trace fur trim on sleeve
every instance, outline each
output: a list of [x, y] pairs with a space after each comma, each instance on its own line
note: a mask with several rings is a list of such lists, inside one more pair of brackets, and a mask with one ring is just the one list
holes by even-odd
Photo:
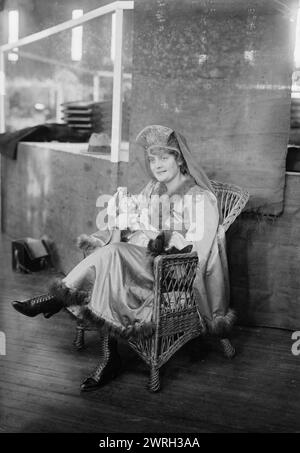
[[82, 235], [78, 236], [76, 244], [79, 249], [85, 252], [89, 250], [89, 251], [101, 246], [103, 243], [101, 240], [91, 235], [84, 234], [80, 234]]

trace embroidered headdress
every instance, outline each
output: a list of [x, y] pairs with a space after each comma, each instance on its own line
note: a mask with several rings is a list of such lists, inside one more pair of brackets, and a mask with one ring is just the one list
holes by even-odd
[[136, 137], [136, 142], [144, 148], [145, 152], [146, 168], [151, 175], [151, 171], [147, 157], [148, 152], [156, 148], [163, 148], [167, 150], [178, 152], [185, 162], [189, 173], [194, 179], [197, 185], [203, 189], [208, 190], [214, 194], [214, 191], [209, 179], [204, 171], [193, 156], [187, 144], [185, 137], [179, 133], [167, 127], [159, 125], [149, 125], [142, 130]]

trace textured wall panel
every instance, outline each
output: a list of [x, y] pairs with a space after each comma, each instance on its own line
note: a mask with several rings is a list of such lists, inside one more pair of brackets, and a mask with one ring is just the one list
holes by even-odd
[[[135, 4], [134, 31], [134, 64], [131, 129], [131, 139], [133, 143], [136, 134], [148, 124], [162, 124], [179, 130], [186, 136], [196, 156], [211, 177], [238, 184], [249, 189], [252, 195], [249, 206], [266, 213], [277, 214], [282, 210], [284, 193], [285, 163], [290, 117], [290, 91], [293, 48], [294, 23], [289, 18], [295, 16], [295, 1], [287, 2], [291, 16], [282, 13], [275, 2], [205, 1], [141, 0]], [[140, 160], [141, 150], [132, 144], [132, 160], [131, 174], [136, 176], [142, 167]], [[131, 185], [141, 186], [148, 178], [142, 174]]]
[[229, 231], [228, 244], [233, 305], [238, 311], [240, 322], [255, 325], [263, 325], [295, 329], [299, 329], [300, 323], [300, 281], [299, 277], [300, 261], [300, 175], [287, 175], [287, 181], [285, 199], [285, 207], [283, 215], [273, 222], [267, 221], [261, 222], [253, 219], [239, 218]]

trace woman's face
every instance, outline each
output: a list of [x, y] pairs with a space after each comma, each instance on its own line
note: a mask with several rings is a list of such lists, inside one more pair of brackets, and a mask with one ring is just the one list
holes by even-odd
[[150, 168], [155, 178], [160, 182], [167, 183], [176, 177], [180, 172], [180, 167], [174, 155], [169, 153], [164, 149], [156, 151], [153, 153], [149, 154], [148, 158], [149, 160]]

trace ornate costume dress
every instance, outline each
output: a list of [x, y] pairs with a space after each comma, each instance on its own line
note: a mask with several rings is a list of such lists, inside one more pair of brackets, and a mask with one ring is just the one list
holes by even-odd
[[[210, 181], [191, 153], [183, 136], [166, 126], [153, 125], [145, 127], [139, 134], [136, 141], [143, 147], [146, 167], [152, 179], [139, 195], [127, 195], [125, 188], [119, 188], [97, 218], [98, 232], [90, 236], [82, 235], [79, 244], [88, 255], [63, 279], [53, 282], [48, 293], [25, 301], [13, 301], [13, 307], [22, 314], [32, 317], [42, 312], [47, 319], [65, 307], [78, 318], [98, 326], [101, 332], [100, 362], [95, 371], [81, 385], [81, 391], [89, 391], [103, 386], [119, 373], [121, 365], [116, 342], [110, 334], [115, 333], [121, 336], [147, 335], [153, 332], [154, 290], [153, 255], [148, 251], [149, 246], [156, 252], [177, 252], [187, 247], [197, 253], [198, 261], [193, 289], [199, 315], [209, 331], [219, 335], [228, 350], [228, 334], [234, 320], [234, 314], [229, 308], [229, 283], [224, 230], [220, 220], [218, 202]], [[157, 370], [153, 370], [152, 385], [157, 389]], [[104, 210], [107, 221], [102, 222]], [[227, 355], [232, 354], [232, 346]]]
[[[163, 212], [159, 211], [161, 204], [152, 202], [155, 196], [161, 197], [166, 191], [166, 187], [155, 180], [150, 181], [141, 193], [142, 203], [136, 205], [131, 213], [134, 219], [130, 228], [126, 230], [126, 242], [109, 243], [113, 232], [107, 229], [94, 234], [99, 246], [70, 272], [63, 281], [68, 287], [77, 290], [91, 290], [88, 304], [81, 306], [76, 305], [69, 307], [70, 311], [77, 316], [94, 322], [108, 330], [124, 336], [134, 335], [140, 332], [146, 335], [153, 331], [152, 317], [153, 307], [153, 257], [146, 251], [149, 239], [155, 238], [162, 229], [170, 231], [168, 247], [175, 247], [179, 249], [192, 244], [199, 257], [198, 269], [194, 286], [199, 306], [199, 312], [212, 332], [220, 327], [220, 323], [225, 325], [230, 316], [228, 312], [228, 278], [224, 236], [219, 221], [218, 207], [216, 197], [209, 191], [198, 186], [191, 175], [176, 191], [176, 194], [168, 194], [172, 201], [170, 209]], [[127, 222], [123, 227], [128, 227]]]

